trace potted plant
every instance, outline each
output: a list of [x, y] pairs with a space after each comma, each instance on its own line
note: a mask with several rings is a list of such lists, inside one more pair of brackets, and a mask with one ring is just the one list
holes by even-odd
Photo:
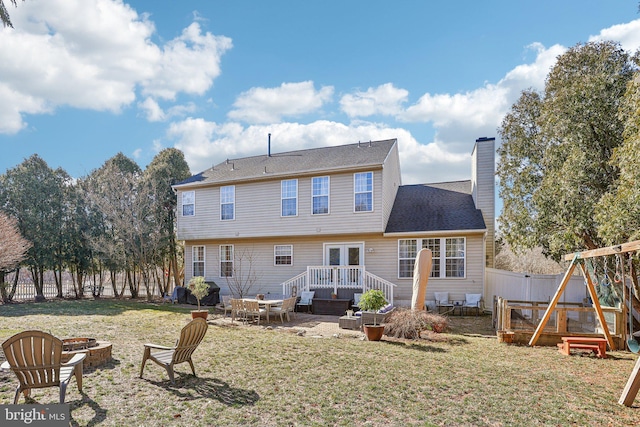
[[381, 339], [384, 332], [384, 325], [378, 325], [376, 317], [377, 311], [383, 308], [387, 303], [384, 294], [381, 290], [368, 290], [361, 295], [359, 306], [362, 311], [370, 311], [374, 313], [373, 317], [374, 321], [373, 325], [367, 324], [363, 324], [363, 330], [369, 341], [378, 341]]
[[205, 278], [201, 276], [196, 276], [191, 278], [189, 282], [188, 287], [192, 295], [196, 298], [198, 306], [197, 310], [192, 310], [191, 313], [193, 319], [200, 317], [206, 320], [209, 314], [208, 310], [200, 310], [200, 300], [209, 294], [209, 285], [205, 282]]

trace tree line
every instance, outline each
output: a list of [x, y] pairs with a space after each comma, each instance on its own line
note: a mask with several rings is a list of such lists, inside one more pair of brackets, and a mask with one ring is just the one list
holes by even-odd
[[[546, 78], [544, 90], [526, 89], [504, 118], [498, 130], [502, 143], [498, 150], [499, 160], [497, 172], [500, 182], [500, 195], [504, 204], [499, 220], [500, 231], [506, 243], [517, 252], [540, 247], [547, 256], [559, 262], [566, 253], [619, 244], [640, 239], [640, 112], [640, 52], [628, 53], [616, 42], [600, 41], [576, 45], [560, 56]], [[632, 278], [636, 299], [640, 294], [637, 271], [639, 261], [638, 254], [632, 254], [631, 262], [622, 264], [620, 259], [598, 258], [594, 267], [604, 284], [612, 273], [625, 267]], [[622, 289], [615, 289], [622, 296]]]
[[10, 300], [16, 290], [18, 273], [11, 284], [4, 283], [8, 273], [24, 268], [28, 269], [35, 288], [36, 300], [43, 300], [44, 272], [53, 271], [58, 297], [63, 297], [63, 273], [70, 272], [76, 297], [84, 296], [86, 279], [90, 277], [94, 285], [91, 290], [94, 296], [99, 296], [105, 282], [110, 281], [114, 296], [121, 296], [127, 287], [134, 299], [144, 292], [149, 299], [157, 286], [160, 295], [167, 295], [172, 281], [178, 285], [182, 279], [182, 249], [176, 239], [175, 227], [176, 197], [170, 185], [190, 177], [189, 168], [181, 151], [171, 148], [158, 153], [144, 171], [134, 161], [119, 153], [85, 177], [74, 180], [61, 168], [53, 170], [36, 153], [0, 177], [0, 249], [6, 247], [23, 256], [0, 258], [0, 281], [3, 300]]

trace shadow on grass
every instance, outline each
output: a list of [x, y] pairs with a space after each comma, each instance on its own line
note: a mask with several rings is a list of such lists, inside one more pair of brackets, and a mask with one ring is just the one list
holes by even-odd
[[49, 315], [80, 316], [107, 315], [105, 316], [120, 314], [132, 310], [148, 310], [178, 313], [188, 313], [192, 308], [187, 306], [168, 304], [155, 301], [104, 298], [106, 299], [49, 299], [43, 302], [17, 302], [2, 305], [2, 310], [0, 317], [21, 317], [27, 315]]
[[[176, 385], [172, 384], [169, 380], [160, 381], [146, 380], [150, 383], [168, 391], [179, 397], [183, 400], [214, 399], [227, 406], [252, 406], [261, 398], [255, 391], [231, 387], [227, 382], [214, 378], [196, 378], [189, 374], [176, 373]], [[192, 389], [197, 393], [195, 394], [191, 391], [183, 392], [184, 388]]]
[[445, 349], [420, 343], [400, 341], [381, 340], [386, 344], [403, 347], [403, 348], [407, 348], [413, 350], [420, 351], [428, 353], [445, 353], [448, 351]]
[[72, 403], [70, 410], [70, 418], [69, 422], [71, 426], [79, 426], [80, 424], [74, 420], [73, 415], [73, 409], [77, 409], [83, 406], [87, 406], [93, 410], [94, 415], [87, 423], [82, 425], [90, 427], [102, 424], [106, 420], [108, 411], [100, 406], [99, 404], [90, 398], [83, 392], [82, 394], [83, 398], [77, 405]]

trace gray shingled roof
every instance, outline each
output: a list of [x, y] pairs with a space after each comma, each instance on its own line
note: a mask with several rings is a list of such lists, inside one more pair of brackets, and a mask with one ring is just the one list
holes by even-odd
[[212, 168], [191, 177], [175, 185], [177, 186], [192, 184], [213, 184], [243, 180], [261, 179], [272, 177], [309, 173], [336, 171], [360, 168], [381, 166], [397, 140], [393, 139], [380, 141], [367, 142], [286, 152], [274, 154], [233, 159], [217, 164]]
[[471, 181], [466, 181], [451, 182], [430, 184], [408, 185], [399, 187], [385, 232], [390, 233], [464, 230], [485, 230], [486, 226], [480, 210], [476, 208], [471, 195]]

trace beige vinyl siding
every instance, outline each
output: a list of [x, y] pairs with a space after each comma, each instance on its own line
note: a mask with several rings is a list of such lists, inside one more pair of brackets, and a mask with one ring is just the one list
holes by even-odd
[[[178, 236], [180, 240], [227, 238], [340, 234], [357, 232], [364, 233], [383, 232], [382, 169], [373, 170], [373, 212], [354, 212], [354, 180], [352, 172], [330, 175], [330, 213], [326, 215], [311, 215], [311, 176], [298, 178], [298, 216], [281, 217], [281, 180], [263, 181], [235, 185], [235, 219], [231, 221], [220, 221], [219, 187], [196, 188], [196, 215], [191, 217], [178, 217]], [[181, 200], [180, 190], [177, 199]]]
[[[197, 241], [206, 246], [206, 266], [205, 277], [216, 282], [221, 288], [221, 294], [230, 293], [225, 279], [219, 277], [219, 244], [233, 244], [237, 262], [244, 250], [253, 254], [253, 266], [259, 273], [260, 278], [252, 293], [266, 293], [281, 294], [283, 282], [305, 271], [308, 265], [318, 266], [323, 264], [324, 243], [364, 242], [364, 263], [366, 270], [397, 285], [394, 296], [397, 305], [409, 305], [413, 290], [412, 278], [398, 279], [398, 237], [384, 237], [379, 234], [359, 234], [357, 235], [344, 235], [280, 238], [275, 238]], [[483, 234], [467, 235], [459, 234], [451, 237], [466, 237], [466, 278], [429, 278], [427, 290], [427, 300], [433, 299], [433, 292], [445, 291], [450, 293], [450, 298], [457, 300], [464, 300], [464, 293], [484, 293]], [[273, 249], [277, 245], [293, 245], [293, 266], [275, 266], [273, 260]], [[185, 259], [191, 259], [190, 251], [193, 244], [187, 241], [185, 245]], [[185, 281], [191, 278], [191, 265], [185, 267]]]
[[398, 189], [401, 184], [401, 175], [397, 143], [393, 147], [385, 161], [382, 172], [382, 227], [385, 228], [389, 218], [395, 199]]
[[494, 146], [493, 141], [479, 141], [476, 145], [472, 154], [472, 194], [477, 208], [481, 210], [487, 228], [486, 255], [486, 265], [490, 267], [494, 266], [495, 246], [495, 163]]

